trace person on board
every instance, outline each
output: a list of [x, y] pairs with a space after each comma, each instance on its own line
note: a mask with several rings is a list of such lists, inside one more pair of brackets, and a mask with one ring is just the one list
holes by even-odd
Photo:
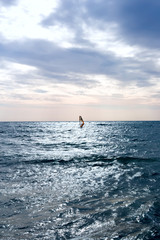
[[84, 124], [83, 118], [80, 116], [79, 117], [79, 121], [80, 121], [83, 123], [79, 126], [82, 128]]

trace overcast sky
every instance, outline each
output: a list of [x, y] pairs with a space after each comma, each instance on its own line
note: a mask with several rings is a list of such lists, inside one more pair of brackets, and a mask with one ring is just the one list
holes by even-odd
[[155, 0], [44, 0], [0, 0], [0, 121], [11, 121], [36, 120], [43, 121], [72, 120], [77, 121], [80, 114], [86, 120], [160, 120], [160, 1]]

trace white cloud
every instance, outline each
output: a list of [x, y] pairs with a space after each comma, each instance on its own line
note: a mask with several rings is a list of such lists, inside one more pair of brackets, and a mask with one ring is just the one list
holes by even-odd
[[[59, 81], [52, 81], [40, 75], [37, 68], [28, 65], [6, 62], [4, 64], [6, 67], [0, 70], [0, 77], [1, 99], [6, 104], [21, 104], [35, 106], [41, 105], [52, 106], [59, 104], [67, 105], [75, 105], [80, 106], [84, 105], [91, 106], [117, 106], [130, 104], [133, 105], [135, 104], [152, 105], [156, 104], [157, 99], [152, 95], [158, 95], [160, 86], [157, 80], [158, 79], [150, 80], [153, 85], [148, 88], [147, 86], [141, 87], [136, 86], [134, 83], [127, 84], [126, 86], [122, 85], [121, 82], [116, 79], [108, 77], [102, 74], [79, 74], [72, 72], [68, 73], [68, 78], [74, 79], [78, 79], [82, 84], [77, 85], [72, 85], [74, 84], [68, 82], [67, 85], [65, 82], [59, 83]], [[82, 83], [86, 82], [95, 81], [96, 84], [92, 85], [86, 88], [86, 85]], [[67, 76], [64, 74], [59, 74], [64, 78]]]
[[14, 40], [27, 38], [34, 39], [45, 39], [56, 42], [56, 43], [60, 43], [65, 46], [69, 40], [73, 38], [73, 34], [68, 28], [64, 26], [56, 25], [51, 27], [45, 28], [41, 25], [41, 21], [52, 12], [55, 12], [58, 6], [59, 2], [58, 0], [33, 0], [35, 1], [29, 0], [19, 0], [18, 5], [9, 7], [11, 8], [2, 7], [0, 18], [1, 26], [1, 34], [8, 40]]
[[129, 45], [126, 43], [125, 43], [123, 39], [118, 36], [118, 28], [117, 24], [113, 23], [111, 23], [102, 30], [99, 29], [93, 26], [90, 26], [83, 24], [84, 38], [88, 40], [95, 45], [96, 49], [102, 52], [107, 52], [109, 51], [119, 57], [135, 57], [137, 53], [141, 52], [139, 51], [141, 50], [137, 47]]

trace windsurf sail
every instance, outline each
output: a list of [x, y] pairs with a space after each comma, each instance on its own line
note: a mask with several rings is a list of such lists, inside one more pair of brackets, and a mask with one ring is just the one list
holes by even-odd
[[79, 117], [80, 127], [83, 127], [84, 123], [83, 119], [80, 115]]

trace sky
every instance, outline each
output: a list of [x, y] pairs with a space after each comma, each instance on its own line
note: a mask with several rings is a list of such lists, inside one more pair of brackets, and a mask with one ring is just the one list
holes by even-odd
[[160, 1], [155, 0], [52, 0], [0, 0], [0, 121], [78, 121], [80, 114], [87, 121], [105, 121], [160, 120], [160, 5]]

